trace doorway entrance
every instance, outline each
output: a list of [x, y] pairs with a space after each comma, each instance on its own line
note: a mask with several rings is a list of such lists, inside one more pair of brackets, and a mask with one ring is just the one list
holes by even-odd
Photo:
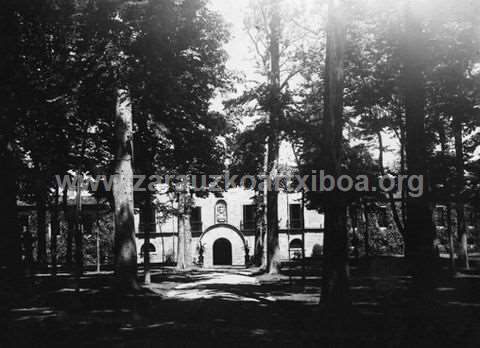
[[224, 238], [219, 238], [214, 242], [213, 247], [213, 265], [232, 265], [232, 246], [229, 240]]

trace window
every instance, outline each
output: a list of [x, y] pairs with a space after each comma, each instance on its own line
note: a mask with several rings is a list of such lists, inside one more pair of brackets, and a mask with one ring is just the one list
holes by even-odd
[[202, 228], [201, 207], [193, 207], [191, 210], [190, 220], [191, 230], [193, 232], [202, 232]]
[[156, 212], [155, 208], [152, 207], [151, 211], [145, 208], [140, 210], [140, 214], [139, 219], [140, 219], [139, 228], [140, 232], [144, 233], [148, 232], [151, 233], [155, 233], [156, 231]]
[[295, 229], [300, 229], [302, 226], [302, 222], [301, 205], [299, 204], [290, 204], [289, 211], [290, 209], [290, 228]]
[[227, 223], [227, 206], [225, 201], [221, 200], [217, 202], [215, 208], [215, 222], [218, 223]]
[[255, 220], [256, 214], [256, 206], [254, 205], [244, 205], [243, 208], [243, 229], [246, 230], [255, 230], [255, 226], [256, 224]]

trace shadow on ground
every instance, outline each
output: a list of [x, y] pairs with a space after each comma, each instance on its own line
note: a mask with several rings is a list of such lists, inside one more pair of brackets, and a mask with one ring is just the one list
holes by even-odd
[[[435, 294], [431, 304], [424, 308], [412, 308], [409, 304], [407, 293], [410, 278], [404, 274], [403, 259], [386, 257], [358, 263], [352, 270], [351, 282], [353, 309], [346, 321], [336, 322], [319, 306], [320, 268], [316, 265], [307, 270], [308, 276], [303, 280], [300, 266], [293, 264], [288, 265], [281, 276], [253, 276], [254, 270], [228, 269], [196, 270], [180, 273], [170, 268], [163, 268], [153, 271], [152, 284], [142, 295], [119, 296], [110, 288], [112, 274], [89, 274], [81, 279], [78, 288], [75, 279], [66, 275], [53, 280], [49, 277], [33, 277], [17, 288], [4, 286], [2, 294], [2, 308], [5, 312], [0, 347], [30, 347], [99, 346], [103, 347], [184, 346], [255, 346], [378, 347], [478, 347], [480, 343], [480, 277], [476, 271], [454, 277], [439, 277]], [[449, 274], [446, 269], [438, 274]]]

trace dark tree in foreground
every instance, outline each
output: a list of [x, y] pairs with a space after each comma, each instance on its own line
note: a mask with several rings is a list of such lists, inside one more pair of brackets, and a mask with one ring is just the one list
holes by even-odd
[[[338, 178], [341, 173], [341, 162], [344, 156], [343, 149], [343, 127], [344, 123], [343, 114], [344, 59], [346, 36], [346, 30], [344, 18], [344, 5], [342, 0], [329, 0], [327, 32], [326, 62], [324, 100], [324, 110], [321, 130], [322, 144], [325, 152], [326, 168], [326, 173]], [[348, 306], [350, 302], [348, 281], [347, 226], [346, 203], [342, 194], [334, 191], [330, 193], [325, 209], [324, 261], [322, 279], [321, 302], [339, 311]]]
[[407, 201], [407, 212], [405, 242], [405, 254], [410, 266], [413, 277], [413, 289], [412, 293], [416, 296], [428, 295], [432, 289], [433, 281], [433, 266], [435, 260], [433, 242], [435, 234], [435, 228], [432, 221], [432, 212], [428, 198], [426, 137], [425, 128], [425, 89], [424, 72], [425, 56], [423, 35], [420, 21], [407, 5], [405, 16], [405, 27], [403, 53], [403, 60], [404, 68], [403, 72], [405, 96], [406, 122], [406, 159], [408, 171], [408, 175], [422, 177], [424, 194], [417, 197], [408, 194]]

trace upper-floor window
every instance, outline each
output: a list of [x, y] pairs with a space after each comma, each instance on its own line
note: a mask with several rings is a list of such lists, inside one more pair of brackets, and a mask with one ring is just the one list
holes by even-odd
[[290, 204], [289, 208], [290, 212], [290, 228], [295, 229], [300, 229], [302, 226], [302, 220], [301, 205], [299, 204]]
[[215, 208], [215, 223], [227, 223], [227, 205], [225, 201], [223, 200], [221, 200], [217, 202]]
[[192, 207], [190, 217], [190, 223], [192, 232], [201, 232], [202, 230], [202, 222], [201, 211], [201, 207]]
[[150, 209], [144, 208], [140, 210], [139, 223], [139, 229], [141, 233], [155, 233], [156, 231], [156, 211], [154, 207]]
[[255, 219], [256, 215], [256, 206], [254, 205], [244, 205], [243, 208], [243, 229], [246, 230], [254, 230], [255, 228], [256, 223]]

